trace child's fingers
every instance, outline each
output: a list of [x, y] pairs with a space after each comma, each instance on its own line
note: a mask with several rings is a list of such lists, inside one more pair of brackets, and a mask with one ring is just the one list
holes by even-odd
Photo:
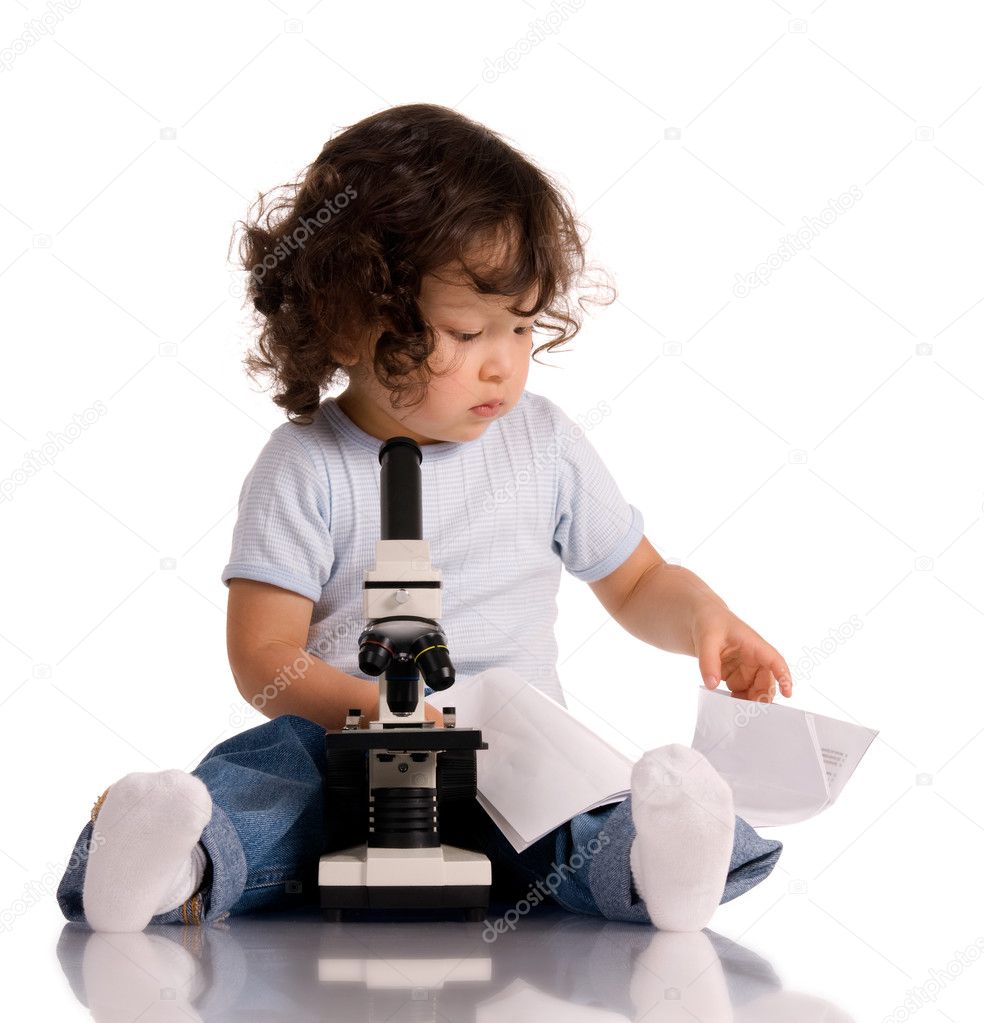
[[715, 689], [718, 685], [721, 678], [721, 662], [720, 653], [722, 642], [722, 637], [718, 635], [710, 635], [702, 640], [698, 652], [698, 663], [700, 673], [705, 685], [710, 689]]
[[770, 666], [772, 673], [775, 677], [779, 686], [780, 690], [785, 697], [789, 698], [792, 693], [792, 680], [791, 673], [783, 658], [776, 653], [773, 661]]
[[752, 682], [747, 691], [747, 699], [757, 702], [772, 702], [775, 695], [776, 685], [772, 672], [765, 665], [759, 665], [755, 670]]

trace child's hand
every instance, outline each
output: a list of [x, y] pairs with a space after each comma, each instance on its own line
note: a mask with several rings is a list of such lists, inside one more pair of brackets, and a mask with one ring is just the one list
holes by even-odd
[[694, 647], [702, 677], [707, 687], [714, 690], [723, 678], [734, 697], [761, 702], [771, 702], [775, 695], [777, 679], [783, 696], [790, 697], [792, 690], [791, 674], [782, 656], [757, 633], [726, 608], [708, 605], [695, 614], [692, 630]]

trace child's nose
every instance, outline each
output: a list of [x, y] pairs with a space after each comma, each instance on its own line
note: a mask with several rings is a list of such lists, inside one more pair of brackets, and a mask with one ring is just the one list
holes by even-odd
[[515, 373], [521, 364], [529, 358], [529, 351], [525, 345], [516, 344], [516, 335], [503, 337], [490, 338], [484, 357], [482, 367], [483, 379], [503, 381], [510, 379]]

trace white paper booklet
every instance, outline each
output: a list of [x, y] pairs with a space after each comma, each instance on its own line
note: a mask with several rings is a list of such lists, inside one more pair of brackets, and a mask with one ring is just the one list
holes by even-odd
[[[459, 726], [480, 728], [490, 748], [477, 752], [477, 799], [518, 852], [581, 812], [625, 799], [629, 792], [633, 760], [618, 751], [567, 710], [509, 668], [493, 668], [457, 683], [446, 695], [453, 700]], [[698, 722], [692, 746], [702, 752], [733, 788], [735, 811], [753, 826], [791, 823], [813, 816], [835, 800], [877, 732], [828, 717], [777, 704], [755, 704], [698, 685]]]
[[509, 668], [493, 668], [457, 683], [444, 695], [455, 706], [458, 725], [479, 728], [490, 748], [477, 751], [477, 799], [517, 851], [523, 851], [535, 841], [578, 814], [604, 804], [621, 801], [629, 792], [632, 761], [605, 741], [553, 699], [531, 685]]
[[762, 704], [736, 699], [729, 692], [701, 687], [698, 699], [698, 719], [691, 747], [698, 749], [732, 786], [735, 812], [755, 828], [799, 822], [815, 815], [833, 803], [879, 731], [775, 702]]

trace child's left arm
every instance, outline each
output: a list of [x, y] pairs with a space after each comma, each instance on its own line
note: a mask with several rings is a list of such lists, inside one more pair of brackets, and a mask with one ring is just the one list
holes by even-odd
[[783, 696], [790, 697], [792, 690], [791, 674], [783, 657], [755, 631], [731, 612], [722, 599], [697, 576], [684, 567], [665, 562], [644, 535], [637, 548], [621, 566], [604, 578], [588, 584], [608, 613], [633, 636], [668, 651], [689, 654], [698, 658], [700, 672], [706, 685], [713, 690], [723, 678], [734, 697], [771, 703], [777, 680]]

